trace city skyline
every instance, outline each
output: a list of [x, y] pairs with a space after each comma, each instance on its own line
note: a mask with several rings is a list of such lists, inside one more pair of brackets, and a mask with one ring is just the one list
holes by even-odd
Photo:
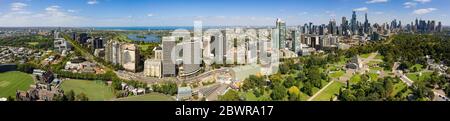
[[0, 2], [0, 27], [54, 26], [74, 27], [119, 26], [192, 26], [194, 21], [199, 20], [203, 21], [203, 26], [273, 26], [273, 22], [278, 18], [283, 19], [288, 26], [302, 25], [308, 22], [312, 22], [315, 24], [327, 24], [329, 20], [335, 19], [339, 25], [342, 17], [351, 18], [352, 11], [357, 11], [357, 20], [364, 23], [364, 14], [368, 12], [368, 18], [370, 23], [382, 23], [389, 22], [395, 19], [400, 20], [405, 23], [409, 23], [417, 19], [432, 19], [438, 21], [442, 21], [442, 25], [448, 25], [449, 18], [446, 12], [450, 10], [444, 5], [448, 5], [450, 1], [440, 0], [320, 0], [316, 1], [304, 0], [289, 0], [279, 1], [257, 0], [235, 1], [231, 2], [223, 0], [205, 1], [207, 0], [195, 0], [187, 2], [179, 0], [151, 0], [147, 1], [95, 0], [63, 1], [55, 0], [6, 0]]

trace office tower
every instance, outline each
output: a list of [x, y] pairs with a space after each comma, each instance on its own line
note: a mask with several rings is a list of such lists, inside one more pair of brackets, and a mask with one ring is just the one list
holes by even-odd
[[92, 49], [97, 49], [104, 48], [103, 42], [103, 38], [95, 38], [92, 42]]
[[[256, 64], [258, 59], [258, 35], [256, 30], [247, 30], [246, 34], [245, 35], [245, 44], [244, 44], [246, 52], [245, 51], [245, 56], [246, 64]], [[265, 36], [263, 35], [261, 34], [261, 36]], [[263, 41], [265, 40], [261, 40], [259, 41]], [[264, 46], [263, 44], [262, 46]], [[267, 40], [266, 41], [267, 43]]]
[[293, 30], [291, 34], [292, 38], [292, 51], [293, 51], [298, 54], [301, 49], [300, 47], [301, 45], [301, 41], [300, 43], [299, 37], [302, 37], [300, 36], [299, 35], [300, 32], [294, 30], [294, 32]]
[[77, 38], [77, 33], [76, 32], [72, 32], [71, 36], [72, 40], [75, 40], [76, 42]]
[[183, 44], [183, 73], [181, 74], [182, 76], [191, 75], [199, 71], [200, 69], [200, 63], [202, 62], [197, 62], [195, 61], [200, 61], [200, 51], [195, 50], [201, 48], [201, 46], [200, 42], [195, 41], [193, 42], [187, 42]]
[[356, 17], [356, 11], [353, 11], [351, 22], [351, 29], [353, 36], [355, 32], [356, 34], [357, 28], [357, 17], [356, 19], [357, 15]]
[[308, 24], [305, 23], [303, 27], [302, 28], [302, 33], [304, 34], [308, 34], [309, 33]]
[[348, 29], [348, 19], [347, 21], [346, 17], [342, 17], [341, 30], [341, 34], [343, 35], [347, 35], [347, 33], [346, 33]]
[[224, 55], [226, 51], [225, 46], [226, 44], [224, 40], [224, 37], [221, 31], [219, 30], [213, 30], [211, 31], [206, 31], [204, 35], [203, 42], [203, 59], [206, 65], [207, 64], [208, 65], [214, 63], [219, 64], [223, 64]]
[[139, 51], [139, 47], [135, 44], [124, 44], [121, 46], [122, 52], [121, 51], [122, 58], [122, 62], [121, 62], [124, 69], [128, 71], [136, 72], [140, 59]]
[[89, 38], [87, 33], [82, 33], [81, 35], [80, 33], [78, 40], [79, 44], [85, 44]]
[[144, 75], [147, 76], [152, 77], [156, 77], [160, 78], [162, 77], [161, 70], [162, 72], [162, 67], [161, 60], [155, 59], [147, 59], [144, 63]]
[[310, 22], [308, 27], [309, 29], [309, 34], [313, 34], [315, 30], [314, 29], [312, 24], [314, 23]]
[[243, 35], [243, 30], [241, 29], [226, 29], [225, 36], [224, 46], [225, 46], [224, 50], [225, 56], [225, 63], [228, 64], [235, 64], [237, 56], [236, 54], [238, 47], [244, 43], [243, 41], [244, 41], [241, 35], [242, 33]]
[[276, 23], [276, 27], [279, 31], [279, 48], [282, 49], [286, 48], [286, 36], [287, 34], [286, 23], [280, 19], [277, 19]]
[[279, 30], [275, 28], [273, 30], [272, 28], [271, 41], [272, 39], [272, 44], [271, 48], [275, 50], [278, 49], [279, 49], [279, 44], [280, 44], [279, 40], [280, 42], [279, 37]]
[[443, 28], [441, 22], [438, 22], [438, 27], [437, 28], [438, 32], [442, 32], [443, 30]]
[[325, 25], [321, 25], [320, 27], [319, 25], [319, 35], [324, 35], [324, 33], [325, 29], [324, 31]]
[[374, 32], [370, 35], [372, 36], [370, 36], [372, 41], [376, 41], [380, 40], [380, 36], [377, 32]]
[[365, 13], [365, 17], [364, 28], [364, 33], [369, 34], [369, 29], [370, 25], [368, 21], [367, 14], [368, 13]]
[[432, 20], [430, 26], [430, 30], [429, 28], [430, 32], [435, 32], [436, 30], [436, 24], [434, 20]]
[[419, 23], [417, 17], [415, 20], [415, 25], [417, 29], [419, 25]]
[[116, 41], [112, 40], [111, 40], [107, 42], [105, 48], [105, 60], [114, 64], [119, 64], [120, 66], [121, 62], [121, 54], [120, 43]]
[[328, 34], [336, 34], [337, 33], [336, 22], [333, 18], [332, 20], [330, 20], [328, 27]]
[[393, 30], [397, 28], [397, 20], [395, 19], [392, 21], [390, 27], [391, 25], [391, 30]]
[[163, 37], [162, 40], [162, 44], [163, 54], [162, 59], [163, 57], [162, 64], [163, 62], [162, 76], [165, 77], [176, 76], [176, 73], [175, 60], [172, 59], [172, 57], [175, 58], [175, 55], [172, 54], [172, 51], [176, 49], [174, 49], [176, 44], [175, 42], [175, 38], [173, 37]]

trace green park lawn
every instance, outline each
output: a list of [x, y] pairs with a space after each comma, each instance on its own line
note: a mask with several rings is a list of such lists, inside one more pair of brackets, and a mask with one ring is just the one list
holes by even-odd
[[408, 69], [412, 71], [414, 70], [417, 71], [422, 71], [423, 67], [424, 66], [420, 64], [416, 64], [412, 66]]
[[349, 84], [354, 84], [360, 82], [361, 80], [361, 75], [359, 74], [357, 74], [351, 77], [349, 82], [351, 83]]
[[338, 78], [344, 75], [346, 73], [343, 71], [335, 71], [335, 72], [330, 74], [330, 77], [333, 78]]
[[0, 73], [0, 97], [16, 96], [15, 95], [17, 90], [25, 91], [29, 89], [30, 85], [33, 83], [33, 79], [31, 75], [21, 72], [14, 71], [12, 72], [8, 72]]
[[331, 101], [329, 100], [333, 97], [337, 97], [336, 96], [339, 92], [339, 90], [344, 84], [337, 82], [332, 82], [332, 84], [330, 85], [318, 95], [312, 100], [315, 101]]
[[159, 93], [150, 93], [148, 94], [136, 96], [132, 96], [118, 99], [115, 101], [173, 101], [175, 100], [171, 97], [170, 96]]
[[363, 54], [359, 56], [362, 58], [367, 58], [373, 53], [366, 53], [368, 54]]
[[407, 77], [413, 81], [423, 81], [429, 78], [430, 78], [430, 77], [432, 73], [433, 72], [423, 72], [421, 76], [420, 77], [418, 73], [410, 73], [406, 75]]
[[374, 67], [378, 64], [382, 63], [383, 62], [375, 61], [370, 61], [366, 64], [370, 66], [368, 67]]
[[371, 67], [369, 69], [372, 71], [376, 71], [374, 72], [384, 70], [382, 67]]
[[28, 42], [29, 45], [34, 46], [38, 45], [40, 43], [38, 42]]
[[379, 54], [378, 53], [375, 57], [375, 59], [380, 59], [380, 60], [384, 59], [384, 56], [383, 56]]
[[370, 73], [368, 74], [371, 80], [374, 81], [378, 80], [378, 74], [376, 73]]
[[266, 90], [263, 96], [262, 94], [260, 97], [256, 97], [253, 92], [254, 91], [249, 91], [247, 92], [241, 92], [241, 96], [244, 96], [246, 101], [260, 101], [271, 98], [270, 96], [271, 92], [272, 91], [267, 92]]
[[145, 50], [149, 49], [149, 45], [141, 44], [139, 45], [138, 45], [141, 50]]
[[303, 101], [307, 101], [310, 97], [310, 96], [303, 92], [300, 92], [300, 100]]
[[392, 96], [394, 96], [398, 94], [399, 92], [405, 88], [407, 88], [407, 85], [405, 83], [401, 82], [398, 83], [397, 82], [394, 86], [394, 89], [392, 93]]
[[76, 94], [77, 95], [81, 93], [84, 93], [88, 97], [90, 101], [102, 101], [109, 100], [115, 98], [115, 96], [113, 92], [113, 89], [105, 84], [104, 82], [100, 81], [79, 80], [78, 80], [66, 80], [62, 82], [61, 88], [66, 92], [73, 90]]
[[245, 92], [244, 94], [246, 101], [258, 101], [258, 97], [256, 97], [252, 91], [247, 91], [249, 92]]

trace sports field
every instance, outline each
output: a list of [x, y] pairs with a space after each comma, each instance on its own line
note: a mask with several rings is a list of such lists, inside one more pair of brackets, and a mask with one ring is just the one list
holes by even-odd
[[90, 101], [102, 101], [109, 100], [115, 98], [115, 96], [112, 89], [103, 82], [101, 81], [78, 80], [77, 80], [66, 80], [62, 82], [61, 88], [66, 92], [73, 90], [76, 94], [77, 95], [81, 93], [84, 93], [88, 97]]
[[33, 79], [31, 75], [21, 72], [14, 71], [12, 72], [8, 72], [0, 73], [0, 97], [5, 97], [12, 96], [14, 97], [16, 93], [16, 90], [20, 90], [25, 91], [29, 89], [31, 84], [33, 83]]

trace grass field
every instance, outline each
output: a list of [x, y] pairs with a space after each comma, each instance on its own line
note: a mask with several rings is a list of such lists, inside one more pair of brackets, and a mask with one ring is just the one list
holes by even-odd
[[173, 101], [175, 100], [171, 97], [160, 93], [151, 93], [147, 94], [138, 96], [134, 96], [123, 98], [121, 98], [114, 101]]
[[369, 66], [370, 67], [376, 67], [374, 66], [383, 62], [375, 61], [370, 61], [367, 63]]
[[16, 90], [20, 90], [24, 91], [28, 90], [31, 84], [33, 83], [33, 79], [31, 75], [25, 73], [14, 71], [12, 72], [10, 72], [0, 73], [0, 97], [5, 97], [12, 96], [14, 97], [16, 93]]
[[363, 54], [359, 56], [362, 58], [367, 58], [373, 53], [369, 53], [367, 54]]
[[313, 99], [313, 101], [331, 101], [329, 100], [333, 97], [337, 97], [336, 96], [339, 92], [339, 90], [344, 84], [337, 82], [331, 82], [333, 83], [329, 86]]
[[376, 71], [374, 72], [379, 71], [383, 70], [383, 68], [381, 67], [370, 67], [371, 72], [372, 71]]
[[63, 81], [61, 87], [65, 92], [72, 90], [77, 94], [82, 93], [86, 94], [90, 101], [101, 101], [113, 99], [115, 96], [113, 93], [112, 89], [101, 81], [97, 81], [79, 80], [65, 80], [67, 81]]
[[249, 92], [245, 92], [244, 94], [246, 101], [258, 101], [258, 98], [254, 95], [252, 91], [247, 91]]
[[413, 81], [423, 81], [429, 78], [430, 78], [430, 77], [432, 73], [433, 72], [424, 72], [420, 77], [419, 74], [415, 73], [411, 73], [407, 74], [407, 77]]
[[423, 67], [424, 66], [420, 64], [416, 64], [412, 66], [409, 68], [409, 70], [414, 71], [422, 71]]
[[330, 74], [329, 76], [332, 78], [338, 78], [344, 75], [346, 73], [343, 71], [337, 71], [335, 72]]
[[378, 79], [378, 74], [376, 73], [370, 73], [368, 74], [371, 80], [373, 81], [377, 81]]
[[399, 92], [405, 88], [407, 88], [407, 85], [404, 83], [400, 82], [394, 85], [394, 89], [392, 93], [392, 96], [394, 96], [398, 94]]
[[270, 97], [271, 91], [266, 91], [263, 93], [265, 94], [258, 97], [255, 96], [253, 92], [254, 91], [249, 91], [247, 92], [239, 92], [241, 93], [240, 95], [245, 97], [246, 101], [264, 101], [264, 100], [272, 97]]
[[145, 50], [149, 49], [149, 45], [138, 45], [141, 50]]
[[28, 42], [29, 45], [34, 46], [38, 45], [40, 43], [38, 42]]
[[384, 56], [380, 55], [379, 53], [376, 57], [375, 55], [375, 59], [380, 59], [380, 60], [384, 59]]
[[351, 77], [349, 82], [351, 83], [349, 84], [354, 84], [360, 82], [361, 80], [361, 75], [357, 74]]

